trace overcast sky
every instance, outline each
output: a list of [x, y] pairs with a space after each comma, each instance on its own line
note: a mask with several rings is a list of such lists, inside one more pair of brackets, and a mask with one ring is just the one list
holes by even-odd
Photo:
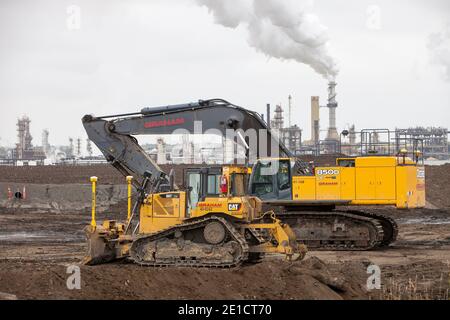
[[[291, 61], [281, 61], [258, 52], [247, 44], [247, 30], [241, 26], [234, 30], [216, 24], [206, 8], [199, 6], [192, 0], [166, 1], [142, 0], [112, 1], [78, 1], [0, 0], [0, 145], [13, 145], [16, 141], [16, 122], [18, 117], [25, 114], [31, 118], [35, 145], [40, 145], [42, 129], [50, 129], [50, 144], [68, 144], [68, 137], [86, 137], [80, 121], [85, 113], [101, 115], [136, 111], [143, 107], [172, 104], [219, 97], [264, 114], [266, 103], [287, 105], [287, 98], [290, 93], [294, 100], [293, 121], [303, 127], [305, 139], [310, 137], [310, 95], [319, 95], [325, 105], [328, 82], [306, 65]], [[421, 125], [450, 127], [450, 28], [450, 2], [446, 0], [416, 1], [360, 0], [316, 0], [312, 11], [328, 29], [333, 55], [339, 63], [337, 124], [340, 130], [353, 123], [359, 128], [391, 128]], [[79, 30], [68, 19], [73, 16], [72, 4], [81, 9], [81, 22]], [[327, 111], [321, 108], [322, 130], [327, 127]]]

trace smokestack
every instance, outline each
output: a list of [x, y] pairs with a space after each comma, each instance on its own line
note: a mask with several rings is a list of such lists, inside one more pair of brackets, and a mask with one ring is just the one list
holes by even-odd
[[167, 163], [166, 152], [166, 144], [163, 138], [158, 138], [157, 141], [157, 163], [160, 164], [165, 164]]
[[349, 134], [349, 142], [351, 145], [355, 145], [356, 143], [356, 134], [355, 125], [353, 125], [350, 127]]
[[74, 149], [73, 138], [69, 138], [69, 157], [73, 157], [74, 153]]
[[266, 123], [267, 121], [267, 126], [270, 130], [271, 126], [270, 124], [271, 122], [271, 105], [269, 104], [268, 103], [266, 107], [267, 109], [267, 113], [266, 115], [267, 119]]
[[337, 132], [336, 123], [336, 108], [338, 107], [338, 103], [336, 101], [336, 82], [332, 81], [329, 82], [328, 91], [328, 102], [327, 107], [329, 110], [329, 127], [327, 136], [327, 140], [335, 140], [335, 141], [339, 140], [339, 137]]
[[289, 116], [288, 120], [289, 126], [288, 128], [291, 128], [292, 125], [291, 120], [292, 104], [292, 97], [293, 96], [289, 95], [288, 99], [289, 103], [288, 101], [289, 105]]
[[44, 129], [42, 133], [42, 144], [43, 150], [46, 155], [48, 155], [50, 150], [49, 139], [49, 131], [48, 129]]
[[320, 137], [320, 124], [319, 97], [317, 96], [312, 96], [311, 99], [311, 142], [315, 144], [319, 143]]
[[79, 157], [81, 157], [81, 139], [79, 138], [77, 138], [76, 144], [77, 142], [76, 149], [76, 155]]
[[92, 157], [93, 153], [91, 141], [89, 138], [86, 141], [86, 149], [89, 156], [90, 157]]

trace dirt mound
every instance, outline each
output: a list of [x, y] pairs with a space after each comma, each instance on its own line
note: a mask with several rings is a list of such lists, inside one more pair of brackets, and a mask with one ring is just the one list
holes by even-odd
[[439, 166], [426, 166], [426, 192], [427, 200], [436, 206], [450, 208], [450, 164], [446, 164]]
[[111, 166], [106, 164], [104, 165], [80, 166], [26, 166], [20, 167], [0, 166], [0, 182], [30, 183], [39, 184], [80, 184], [89, 183], [89, 178], [92, 176], [98, 176], [100, 184], [124, 184], [125, 180], [121, 174]]
[[[31, 213], [0, 214], [0, 224], [6, 227], [0, 233], [0, 274], [1, 292], [14, 295], [21, 299], [187, 299], [361, 299], [369, 297], [365, 291], [366, 277], [366, 266], [360, 262], [344, 263], [326, 263], [313, 257], [313, 253], [308, 254], [307, 260], [291, 263], [277, 257], [269, 256], [262, 264], [248, 265], [235, 269], [219, 269], [147, 268], [129, 263], [117, 263], [91, 267], [81, 266], [82, 291], [69, 291], [66, 287], [66, 266], [79, 263], [85, 254], [86, 248], [83, 229], [90, 221], [90, 215], [71, 214]], [[98, 215], [99, 222], [106, 217], [106, 212]], [[121, 218], [117, 216], [107, 215], [111, 218]]]
[[[20, 167], [4, 166], [0, 166], [0, 182], [12, 183], [54, 184], [82, 184], [89, 183], [90, 176], [97, 176], [99, 179], [99, 185], [114, 184], [126, 184], [125, 179], [115, 168], [108, 164], [102, 165], [78, 166], [65, 165], [47, 166], [26, 166]], [[161, 165], [162, 170], [169, 174], [171, 168], [175, 170], [176, 183], [181, 184], [183, 177], [183, 169], [188, 168], [197, 167], [202, 165], [178, 165], [174, 166], [168, 165]]]
[[[6, 190], [0, 198], [0, 208], [10, 211], [16, 211], [32, 210], [38, 212], [47, 212], [62, 213], [79, 211], [80, 212], [88, 212], [91, 207], [91, 188], [89, 184], [30, 184], [4, 183], [0, 182], [0, 190]], [[125, 185], [99, 185], [97, 189], [97, 211], [102, 212], [126, 200], [127, 194], [127, 189]], [[14, 193], [21, 192], [23, 197], [19, 199], [12, 195], [12, 199], [7, 198], [8, 189]]]
[[[358, 281], [358, 273], [362, 275], [365, 268], [358, 263], [353, 266], [353, 273], [349, 274], [349, 266], [331, 267], [316, 258], [311, 258], [303, 262], [293, 263], [276, 261], [227, 270], [168, 268], [158, 269], [142, 267], [128, 263], [104, 265], [93, 267], [81, 266], [81, 290], [69, 291], [66, 286], [66, 267], [61, 265], [28, 263], [12, 263], [0, 262], [0, 279], [3, 291], [16, 296], [20, 299], [218, 299], [339, 299], [363, 299], [368, 297], [362, 285], [365, 281]], [[269, 275], [272, 281], [266, 281]]]
[[[245, 266], [235, 269], [219, 269], [147, 268], [129, 263], [118, 263], [91, 267], [81, 266], [82, 291], [69, 291], [66, 287], [66, 266], [79, 263], [85, 254], [86, 248], [83, 229], [90, 221], [90, 215], [42, 213], [23, 212], [9, 213], [1, 212], [0, 217], [0, 224], [6, 227], [0, 233], [0, 274], [1, 292], [14, 295], [21, 299], [199, 299], [361, 299], [368, 298], [364, 288], [366, 281], [366, 266], [360, 262], [349, 264], [328, 264], [316, 259], [311, 252], [305, 261], [290, 263], [277, 256], [269, 255], [263, 263]], [[101, 212], [98, 216], [98, 221], [107, 218], [124, 218], [123, 214], [114, 216]]]

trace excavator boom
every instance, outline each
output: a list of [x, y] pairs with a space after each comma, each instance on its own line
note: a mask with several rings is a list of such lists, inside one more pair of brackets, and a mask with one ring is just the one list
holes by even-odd
[[[272, 156], [289, 157], [291, 153], [268, 129], [264, 121], [259, 114], [234, 105], [224, 100], [214, 99], [185, 104], [148, 108], [143, 108], [140, 112], [107, 116], [95, 117], [91, 115], [84, 116], [82, 121], [90, 140], [94, 142], [104, 155], [108, 161], [124, 175], [132, 175], [136, 178], [135, 182], [136, 186], [141, 185], [146, 172], [151, 175], [153, 186], [158, 182], [167, 182], [166, 175], [159, 167], [145, 152], [133, 136], [138, 135], [156, 135], [171, 134], [175, 132], [181, 133], [215, 133], [225, 136], [231, 132], [253, 130], [258, 134], [267, 134], [266, 144], [259, 146], [262, 139], [258, 138], [258, 146], [253, 150], [248, 150], [247, 159]], [[239, 133], [234, 139], [238, 143], [248, 147], [248, 138]]]

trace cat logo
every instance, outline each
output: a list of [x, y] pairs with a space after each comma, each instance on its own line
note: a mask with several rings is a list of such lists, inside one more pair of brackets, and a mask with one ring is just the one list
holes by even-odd
[[228, 204], [228, 210], [231, 211], [239, 211], [241, 207], [241, 204], [239, 203], [232, 203]]

